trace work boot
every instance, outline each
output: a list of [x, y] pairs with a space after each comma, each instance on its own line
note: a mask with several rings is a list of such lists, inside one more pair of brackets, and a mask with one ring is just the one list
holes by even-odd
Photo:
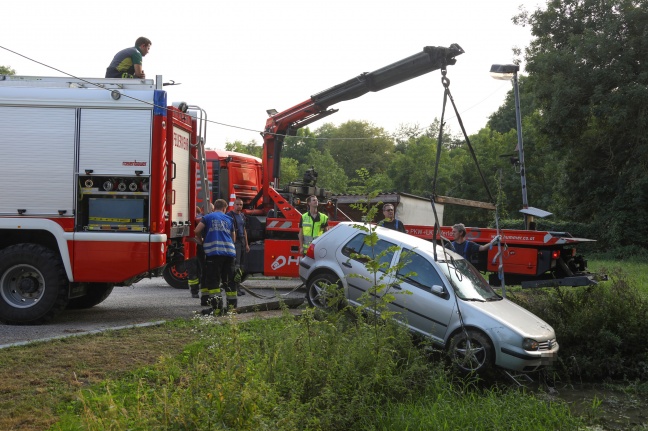
[[192, 298], [199, 298], [200, 282], [198, 278], [194, 278], [196, 279], [189, 279], [188, 282], [189, 287]]
[[237, 290], [237, 296], [241, 296], [245, 295], [245, 292], [241, 289], [240, 284], [242, 280], [243, 271], [240, 268], [236, 270], [233, 280]]
[[210, 289], [206, 288], [204, 283], [202, 282], [199, 284], [201, 285], [200, 292], [201, 302], [201, 306], [208, 306], [208, 302], [207, 302], [209, 298], [212, 294], [214, 292], [210, 292]]
[[211, 300], [211, 304], [210, 304], [213, 310], [213, 314], [216, 316], [221, 315], [223, 312], [223, 299], [219, 294], [218, 296], [212, 297]]
[[233, 298], [228, 297], [227, 300], [227, 310], [228, 312], [235, 311], [237, 307], [238, 299], [235, 297], [231, 297]]
[[203, 294], [200, 299], [201, 299], [201, 306], [202, 306], [206, 307], [210, 305], [210, 295], [208, 294], [203, 293]]

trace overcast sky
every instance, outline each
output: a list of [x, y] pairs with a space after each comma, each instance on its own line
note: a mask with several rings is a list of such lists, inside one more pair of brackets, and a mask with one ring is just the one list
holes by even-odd
[[[544, 4], [543, 0], [395, 0], [298, 1], [294, 0], [128, 1], [35, 0], [30, 2], [3, 2], [0, 32], [0, 65], [11, 66], [19, 75], [42, 76], [64, 76], [59, 72], [10, 52], [6, 48], [69, 74], [81, 77], [103, 77], [107, 66], [116, 52], [133, 44], [137, 36], [146, 36], [154, 42], [149, 55], [144, 58], [143, 68], [149, 79], [162, 74], [164, 81], [175, 80], [183, 85], [165, 88], [169, 93], [168, 101], [184, 101], [205, 108], [209, 120], [230, 125], [209, 124], [207, 134], [208, 147], [223, 147], [226, 141], [263, 142], [258, 132], [265, 126], [267, 109], [285, 110], [306, 100], [312, 95], [366, 72], [372, 71], [422, 51], [424, 46], [448, 46], [458, 43], [465, 51], [448, 70], [450, 88], [468, 133], [475, 133], [485, 125], [489, 115], [498, 109], [511, 86], [510, 82], [493, 80], [488, 73], [492, 63], [513, 63], [513, 47], [525, 48], [530, 40], [530, 29], [513, 25], [512, 18], [522, 6], [531, 12]], [[438, 70], [385, 90], [331, 106], [340, 112], [310, 126], [313, 130], [327, 122], [338, 124], [351, 120], [365, 120], [392, 132], [401, 124], [428, 125], [441, 116], [443, 89]], [[447, 124], [455, 135], [460, 129], [454, 116], [447, 113]]]

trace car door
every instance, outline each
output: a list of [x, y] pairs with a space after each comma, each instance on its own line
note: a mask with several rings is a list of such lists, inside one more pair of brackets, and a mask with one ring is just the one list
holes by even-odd
[[[380, 263], [387, 267], [391, 266], [395, 254], [393, 250], [388, 250], [396, 244], [380, 239], [373, 248], [364, 242], [365, 233], [359, 233], [339, 248], [336, 253], [336, 257], [341, 269], [345, 275], [348, 287], [347, 297], [350, 302], [355, 305], [359, 305], [361, 296], [367, 292], [377, 284], [389, 283], [391, 277], [386, 272], [384, 268], [379, 269], [375, 274], [365, 267], [365, 263], [369, 260], [355, 255], [358, 254], [368, 256], [374, 258], [378, 258]], [[386, 252], [381, 256], [379, 255], [383, 252]]]
[[390, 304], [390, 309], [398, 314], [398, 319], [420, 334], [430, 337], [439, 344], [443, 344], [448, 327], [452, 318], [455, 307], [453, 297], [448, 291], [443, 282], [443, 277], [437, 270], [434, 264], [424, 255], [418, 253], [414, 250], [403, 248], [397, 257], [400, 266], [391, 285], [394, 290], [396, 300]]

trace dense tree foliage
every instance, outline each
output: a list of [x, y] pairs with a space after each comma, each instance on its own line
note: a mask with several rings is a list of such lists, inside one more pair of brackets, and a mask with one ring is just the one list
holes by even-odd
[[16, 71], [9, 66], [4, 66], [0, 65], [0, 75], [15, 75]]
[[245, 144], [240, 141], [236, 141], [232, 142], [226, 142], [225, 146], [225, 150], [235, 152], [252, 155], [261, 158], [262, 156], [262, 151], [263, 147], [259, 145], [254, 141], [252, 141], [247, 144]]
[[393, 142], [384, 130], [364, 121], [349, 121], [337, 127], [327, 123], [316, 131], [323, 147], [327, 149], [333, 157], [340, 165], [348, 177], [353, 178], [357, 170], [363, 168], [367, 170], [371, 175], [384, 173], [391, 162], [393, 149]]
[[[490, 116], [487, 125], [489, 129], [502, 133], [506, 133], [512, 130], [517, 130], [516, 121], [515, 104], [515, 100], [513, 91], [509, 91], [502, 106]], [[520, 99], [520, 109], [523, 118], [533, 113], [536, 109], [534, 96], [532, 92], [526, 90], [527, 77], [520, 75], [518, 79], [518, 83]]]
[[335, 193], [343, 193], [347, 190], [349, 182], [348, 178], [341, 166], [336, 162], [328, 150], [324, 150], [324, 152], [312, 151], [308, 154], [306, 166], [303, 166], [302, 171], [306, 171], [309, 167], [314, 169], [318, 173], [317, 186]]
[[530, 87], [542, 116], [538, 123], [546, 148], [555, 155], [555, 179], [560, 182], [563, 216], [599, 226], [600, 237], [626, 245], [633, 243], [648, 247], [648, 134], [648, 11], [648, 0], [551, 0], [546, 9], [518, 17], [520, 23], [530, 25], [535, 39], [527, 50], [527, 67]]
[[304, 165], [308, 164], [308, 158], [310, 153], [314, 151], [322, 153], [325, 149], [318, 140], [316, 135], [307, 127], [298, 130], [296, 136], [292, 137], [287, 137], [284, 142], [282, 150], [282, 157], [288, 157], [297, 160], [299, 164]]

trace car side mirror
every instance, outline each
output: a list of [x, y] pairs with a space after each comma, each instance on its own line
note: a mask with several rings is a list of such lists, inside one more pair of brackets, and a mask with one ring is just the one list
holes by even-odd
[[433, 285], [431, 288], [432, 293], [433, 293], [439, 296], [445, 296], [445, 290], [443, 286], [439, 285]]

